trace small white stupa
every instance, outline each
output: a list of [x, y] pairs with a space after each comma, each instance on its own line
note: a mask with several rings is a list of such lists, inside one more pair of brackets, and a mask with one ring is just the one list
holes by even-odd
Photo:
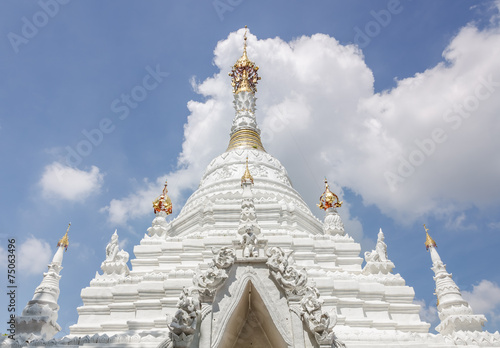
[[424, 227], [426, 234], [426, 240], [425, 245], [431, 256], [432, 264], [432, 269], [435, 274], [434, 278], [436, 285], [437, 306], [440, 323], [436, 328], [439, 333], [444, 336], [446, 342], [458, 345], [481, 346], [489, 346], [500, 347], [500, 334], [497, 332], [493, 334], [488, 332], [484, 332], [482, 327], [486, 321], [485, 316], [474, 314], [468, 302], [463, 299], [459, 288], [453, 280], [451, 274], [446, 271], [446, 266], [442, 261], [437, 251], [437, 246], [435, 242], [428, 233], [428, 229], [424, 223]]
[[69, 223], [66, 233], [59, 241], [57, 245], [57, 250], [51, 262], [48, 266], [48, 271], [43, 274], [43, 280], [36, 289], [32, 300], [28, 302], [21, 315], [16, 317], [16, 338], [20, 343], [24, 342], [49, 341], [57, 333], [62, 329], [57, 322], [59, 306], [57, 302], [60, 294], [59, 283], [61, 278], [60, 273], [62, 269], [63, 254], [67, 249], [69, 245], [68, 233], [71, 223]]

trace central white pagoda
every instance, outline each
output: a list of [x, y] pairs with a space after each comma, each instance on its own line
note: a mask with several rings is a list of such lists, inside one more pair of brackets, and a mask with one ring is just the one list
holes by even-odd
[[[319, 207], [325, 211], [323, 221], [318, 220], [293, 187], [285, 169], [278, 160], [264, 150], [255, 116], [258, 67], [247, 57], [246, 33], [243, 53], [231, 70], [235, 112], [227, 150], [210, 162], [197, 188], [175, 219], [166, 221], [173, 208], [165, 187], [162, 194], [154, 203], [155, 217], [148, 233], [134, 249], [134, 256], [128, 269], [128, 254], [119, 248], [116, 232], [107, 248], [102, 270], [81, 293], [83, 304], [78, 310], [78, 323], [70, 328], [70, 336], [51, 342], [58, 347], [190, 347], [194, 348], [301, 347], [453, 347], [459, 344], [475, 346], [500, 346], [500, 335], [480, 331], [483, 317], [473, 315], [432, 246], [431, 253], [440, 297], [441, 335], [428, 333], [430, 325], [419, 318], [420, 306], [413, 303], [414, 291], [399, 274], [392, 274], [394, 265], [389, 259], [383, 233], [380, 229], [376, 249], [360, 257], [360, 246], [345, 230], [337, 209], [342, 204], [326, 183]], [[30, 345], [46, 346], [42, 339]]]

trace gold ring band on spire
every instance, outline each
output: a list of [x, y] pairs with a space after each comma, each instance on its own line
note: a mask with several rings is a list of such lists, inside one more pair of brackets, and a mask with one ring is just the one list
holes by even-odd
[[242, 129], [237, 131], [231, 136], [227, 151], [237, 148], [242, 148], [255, 149], [266, 152], [264, 148], [261, 141], [260, 136], [255, 130], [247, 129]]

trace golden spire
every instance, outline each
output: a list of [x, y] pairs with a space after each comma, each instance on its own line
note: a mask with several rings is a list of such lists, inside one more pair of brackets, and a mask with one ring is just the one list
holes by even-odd
[[326, 177], [325, 178], [325, 189], [324, 193], [320, 196], [320, 203], [316, 205], [321, 209], [326, 210], [329, 208], [333, 207], [337, 208], [341, 206], [343, 202], [339, 200], [338, 196], [332, 192], [330, 191], [328, 183]]
[[246, 168], [244, 173], [241, 179], [241, 184], [251, 182], [252, 184], [254, 183], [253, 178], [249, 170], [248, 165], [248, 157], [247, 155], [246, 162]]
[[261, 78], [259, 77], [257, 72], [259, 68], [255, 63], [249, 60], [246, 49], [247, 47], [247, 26], [245, 26], [244, 43], [243, 54], [237, 61], [234, 65], [231, 72], [229, 74], [232, 78], [233, 93], [237, 94], [244, 91], [252, 93], [258, 92], [256, 87], [257, 83]]
[[165, 212], [168, 215], [172, 214], [172, 204], [171, 200], [167, 194], [168, 193], [167, 186], [167, 181], [165, 181], [164, 187], [161, 195], [154, 200], [153, 203], [154, 212], [155, 214], [161, 211]]
[[66, 252], [69, 245], [68, 233], [71, 225], [71, 221], [68, 225], [67, 230], [65, 234], [59, 241], [57, 245], [57, 247], [61, 247], [61, 246], [65, 248], [65, 250]]
[[428, 233], [429, 229], [425, 227], [427, 226], [425, 224], [423, 225], [426, 233], [426, 239], [425, 243], [426, 249], [427, 251], [431, 246], [433, 247], [437, 247], [437, 246], [435, 242], [430, 236]]

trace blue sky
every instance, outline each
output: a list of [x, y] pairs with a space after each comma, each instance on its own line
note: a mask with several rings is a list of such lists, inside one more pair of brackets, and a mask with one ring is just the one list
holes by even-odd
[[[169, 177], [175, 215], [196, 186], [205, 166], [226, 148], [232, 114], [228, 71], [241, 53], [241, 27], [249, 25], [249, 56], [261, 67], [256, 116], [262, 129], [264, 146], [285, 165], [293, 182], [315, 214], [322, 219], [314, 204], [322, 191], [322, 177], [327, 176], [347, 204], [340, 210], [349, 232], [368, 250], [373, 247], [379, 227], [384, 230], [390, 259], [415, 292], [429, 321], [436, 320], [433, 276], [429, 254], [425, 253], [423, 223], [427, 224], [444, 262], [476, 311], [488, 315], [487, 330], [496, 331], [500, 324], [500, 276], [493, 264], [500, 240], [499, 125], [500, 39], [498, 3], [490, 1], [315, 1], [314, 5], [300, 1], [253, 1], [243, 0], [193, 1], [25, 1], [5, 0], [0, 5], [0, 143], [2, 165], [0, 228], [2, 265], [8, 238], [15, 237], [19, 251], [17, 312], [21, 311], [39, 283], [58, 241], [71, 220], [70, 247], [65, 254], [61, 282], [59, 321], [65, 334], [76, 321], [80, 289], [89, 285], [105, 256], [104, 249], [116, 227], [124, 248], [131, 254], [153, 219], [149, 204], [161, 190], [165, 176]], [[126, 97], [135, 93], [135, 101]]]

